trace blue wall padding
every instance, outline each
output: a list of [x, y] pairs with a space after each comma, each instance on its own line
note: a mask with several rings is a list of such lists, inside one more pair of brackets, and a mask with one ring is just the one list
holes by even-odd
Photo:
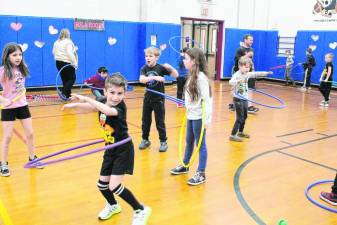
[[[177, 54], [173, 53], [168, 44], [169, 37], [180, 35], [180, 25], [175, 24], [132, 22], [105, 21], [105, 31], [101, 32], [97, 31], [82, 31], [74, 30], [73, 25], [73, 19], [59, 18], [53, 18], [5, 16], [0, 16], [0, 45], [2, 49], [7, 42], [28, 43], [28, 48], [24, 53], [25, 60], [29, 67], [30, 75], [26, 82], [28, 86], [46, 86], [55, 85], [55, 80], [57, 71], [52, 53], [53, 44], [59, 34], [50, 34], [48, 28], [52, 26], [59, 31], [63, 28], [68, 28], [71, 33], [71, 37], [74, 43], [78, 47], [79, 67], [76, 73], [77, 77], [76, 84], [82, 83], [84, 79], [96, 73], [98, 67], [102, 66], [106, 66], [110, 72], [120, 72], [130, 81], [138, 81], [139, 77], [140, 69], [145, 63], [144, 56], [144, 49], [150, 45], [151, 35], [157, 35], [157, 46], [159, 49], [160, 44], [167, 44], [167, 48], [163, 52], [161, 57], [158, 63], [169, 63], [176, 68]], [[18, 32], [11, 29], [10, 24], [13, 22], [19, 22], [23, 24], [22, 28]], [[113, 46], [108, 43], [109, 36], [118, 40]], [[44, 44], [42, 48], [37, 47], [33, 42], [38, 41]], [[175, 48], [180, 49], [180, 43], [179, 41]], [[168, 76], [168, 80], [173, 79]]]
[[[231, 77], [231, 70], [234, 63], [235, 50], [239, 47], [239, 43], [245, 34], [250, 33], [254, 36], [254, 42], [253, 46], [254, 50], [254, 62], [256, 70], [268, 70], [273, 67], [286, 64], [286, 57], [277, 55], [278, 39], [278, 32], [276, 31], [250, 30], [236, 29], [225, 29], [225, 34], [224, 67], [223, 77]], [[304, 62], [306, 58], [306, 49], [311, 45], [317, 46], [313, 53], [317, 64], [315, 68], [313, 69], [311, 81], [315, 84], [319, 83], [319, 79], [322, 71], [325, 65], [324, 59], [324, 55], [329, 52], [336, 54], [337, 48], [333, 49], [328, 45], [337, 41], [337, 31], [298, 31], [297, 33], [294, 52], [294, 64], [292, 72], [292, 77], [297, 81], [303, 81], [304, 73], [303, 67], [300, 63]], [[273, 69], [274, 74], [270, 75], [271, 78], [284, 79], [285, 68], [279, 68], [277, 69]], [[315, 41], [312, 35], [316, 35], [320, 38]], [[334, 57], [333, 65], [337, 65], [337, 59]]]
[[[266, 57], [267, 54], [275, 54], [277, 49], [277, 32], [275, 31], [251, 30], [243, 29], [226, 28], [225, 31], [225, 38], [224, 61], [224, 70], [223, 77], [231, 77], [231, 73], [234, 62], [235, 53], [240, 44], [243, 40], [244, 34], [251, 34], [253, 37], [254, 43], [253, 41], [254, 56], [253, 60], [254, 64], [256, 70], [266, 70], [272, 65], [273, 61], [270, 57]], [[271, 57], [274, 58], [275, 56]]]
[[37, 47], [33, 42], [41, 40], [41, 18], [33, 17], [17, 17], [17, 22], [23, 24], [21, 30], [19, 30], [18, 35], [17, 42], [23, 45], [28, 45], [28, 47], [24, 54], [30, 71], [29, 79], [26, 80], [26, 86], [30, 86], [34, 85], [39, 86], [43, 85], [42, 73], [43, 69], [43, 58], [42, 49]]
[[0, 45], [1, 47], [5, 45], [6, 43], [16, 41], [17, 39], [17, 32], [13, 30], [9, 27], [12, 22], [16, 23], [17, 21], [17, 17], [13, 16], [1, 16], [0, 19]]

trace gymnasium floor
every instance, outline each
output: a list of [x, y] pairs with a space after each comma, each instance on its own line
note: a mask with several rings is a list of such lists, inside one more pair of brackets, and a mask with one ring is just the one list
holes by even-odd
[[[228, 82], [215, 82], [214, 89], [213, 121], [207, 132], [208, 162], [206, 174], [208, 180], [202, 186], [190, 187], [185, 182], [194, 172], [198, 162], [195, 162], [189, 175], [171, 176], [168, 171], [178, 164], [177, 150], [180, 125], [184, 110], [176, 107], [172, 102], [166, 101], [166, 120], [169, 148], [167, 153], [158, 153], [159, 142], [156, 127], [152, 124], [151, 137], [152, 145], [149, 150], [138, 151], [138, 145], [141, 140], [141, 114], [144, 89], [137, 86], [134, 91], [127, 93], [129, 132], [133, 139], [136, 149], [135, 168], [134, 175], [126, 177], [124, 184], [132, 190], [140, 201], [152, 207], [153, 212], [148, 224], [187, 225], [242, 225], [259, 224], [276, 225], [280, 219], [286, 219], [289, 225], [330, 225], [337, 224], [336, 215], [315, 206], [306, 199], [303, 192], [307, 185], [321, 179], [333, 179], [336, 172], [337, 116], [337, 92], [332, 92], [329, 110], [317, 107], [322, 98], [315, 87], [308, 93], [300, 92], [297, 88], [285, 87], [275, 83], [259, 82], [257, 87], [283, 99], [288, 106], [281, 110], [264, 108], [256, 115], [249, 115], [245, 131], [251, 135], [250, 139], [242, 143], [229, 142], [228, 138], [236, 115], [228, 111], [227, 106], [231, 99]], [[133, 210], [120, 199], [123, 212], [104, 222], [97, 220], [97, 214], [103, 208], [105, 203], [96, 186], [101, 163], [102, 153], [48, 166], [42, 170], [34, 169], [22, 169], [28, 158], [24, 143], [14, 135], [10, 148], [9, 161], [12, 175], [8, 178], [0, 177], [0, 197], [14, 225], [60, 225], [131, 224]], [[60, 111], [61, 104], [35, 106], [30, 107], [33, 117], [36, 151], [40, 156], [101, 138], [96, 113], [79, 114], [75, 111]], [[311, 193], [318, 201], [318, 193], [323, 190], [330, 191], [330, 185], [322, 185], [313, 189]], [[175, 96], [175, 86], [166, 86], [166, 93]], [[254, 98], [270, 104], [277, 104], [270, 99], [259, 96]], [[14, 127], [22, 133], [21, 126], [17, 123]]]

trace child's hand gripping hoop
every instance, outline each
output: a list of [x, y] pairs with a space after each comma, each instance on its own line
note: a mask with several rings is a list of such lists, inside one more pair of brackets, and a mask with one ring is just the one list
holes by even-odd
[[9, 105], [3, 106], [5, 105], [0, 105], [0, 109], [3, 109], [9, 106], [13, 103], [17, 101], [22, 98], [25, 94], [26, 93], [26, 89], [22, 89], [20, 93], [16, 94], [18, 95], [16, 96], [11, 100], [9, 101], [11, 101]]
[[185, 167], [186, 168], [190, 166], [195, 160], [199, 152], [202, 142], [205, 130], [205, 104], [203, 100], [202, 103], [202, 124], [200, 136], [198, 142], [197, 148], [196, 149], [193, 153], [188, 164], [185, 164], [183, 158], [183, 150], [182, 150], [184, 135], [186, 130], [187, 116], [187, 112], [185, 113], [180, 130], [179, 142], [178, 149], [178, 154], [181, 165]]

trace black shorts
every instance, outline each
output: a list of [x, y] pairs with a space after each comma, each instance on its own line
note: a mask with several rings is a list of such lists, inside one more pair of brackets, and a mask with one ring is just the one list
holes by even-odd
[[1, 112], [1, 121], [14, 121], [17, 119], [21, 119], [19, 120], [30, 118], [31, 116], [28, 106], [27, 104], [26, 106], [24, 106], [16, 108], [2, 109]]
[[110, 149], [109, 149], [104, 152], [103, 160], [100, 173], [101, 176], [120, 175], [128, 174], [132, 175], [133, 174], [134, 162], [134, 147], [132, 141], [130, 141], [116, 148]]

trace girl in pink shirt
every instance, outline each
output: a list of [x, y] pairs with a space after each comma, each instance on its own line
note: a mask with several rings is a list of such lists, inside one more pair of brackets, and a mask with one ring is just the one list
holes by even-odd
[[0, 69], [0, 83], [3, 89], [2, 97], [0, 94], [1, 114], [1, 119], [3, 126], [3, 136], [1, 148], [0, 176], [9, 176], [10, 174], [8, 166], [8, 148], [12, 137], [14, 120], [19, 119], [23, 127], [26, 138], [26, 143], [29, 154], [29, 162], [35, 159], [38, 157], [34, 154], [33, 133], [32, 120], [25, 94], [25, 78], [29, 72], [27, 67], [23, 59], [23, 54], [20, 45], [13, 43], [8, 43], [3, 50], [2, 59], [2, 63]]

